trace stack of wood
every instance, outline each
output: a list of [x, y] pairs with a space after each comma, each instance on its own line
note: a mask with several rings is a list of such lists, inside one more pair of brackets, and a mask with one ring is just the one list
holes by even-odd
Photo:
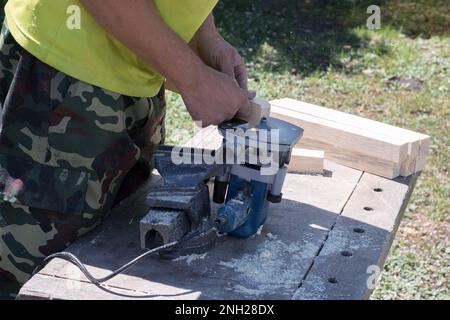
[[325, 151], [325, 158], [344, 165], [391, 179], [401, 176], [408, 176], [420, 171], [424, 168], [429, 151], [431, 140], [429, 136], [383, 123], [342, 112], [290, 99], [271, 100], [271, 116], [290, 122], [305, 129], [305, 133], [298, 146], [302, 148], [319, 149]]

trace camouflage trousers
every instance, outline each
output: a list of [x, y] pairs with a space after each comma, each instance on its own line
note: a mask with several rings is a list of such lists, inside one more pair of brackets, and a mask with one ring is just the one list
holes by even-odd
[[46, 256], [64, 249], [80, 236], [93, 229], [111, 209], [130, 172], [143, 159], [150, 159], [151, 154], [164, 137], [164, 124], [165, 108], [163, 88], [158, 96], [150, 98], [139, 98], [120, 95], [75, 79], [56, 70], [40, 61], [19, 46], [4, 25], [0, 36], [0, 101], [2, 105], [2, 128], [0, 132], [0, 297], [15, 291], [26, 281], [39, 262]]

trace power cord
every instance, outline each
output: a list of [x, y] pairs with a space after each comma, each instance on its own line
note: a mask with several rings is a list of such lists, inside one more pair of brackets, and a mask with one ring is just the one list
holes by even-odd
[[90, 282], [96, 285], [99, 285], [115, 277], [131, 267], [144, 258], [150, 255], [159, 251], [173, 247], [180, 243], [179, 241], [175, 241], [168, 244], [161, 246], [155, 248], [147, 251], [120, 267], [108, 275], [104, 277], [100, 278], [96, 278], [89, 272], [85, 266], [76, 256], [71, 253], [67, 252], [61, 252], [53, 254], [45, 258], [33, 271], [32, 276], [33, 276], [43, 269], [50, 261], [56, 258], [59, 258], [73, 264], [73, 265], [77, 266]]
[[117, 269], [108, 275], [104, 277], [100, 278], [96, 278], [89, 272], [85, 266], [74, 254], [67, 252], [62, 252], [56, 253], [46, 257], [33, 271], [32, 276], [33, 276], [43, 269], [50, 261], [56, 258], [62, 259], [78, 267], [90, 282], [98, 286], [103, 283], [115, 277], [131, 267], [137, 263], [141, 260], [150, 255], [157, 252], [174, 247], [182, 242], [186, 242], [202, 235], [216, 228], [213, 226], [206, 230], [193, 232], [181, 240], [172, 242], [149, 250], [130, 261]]

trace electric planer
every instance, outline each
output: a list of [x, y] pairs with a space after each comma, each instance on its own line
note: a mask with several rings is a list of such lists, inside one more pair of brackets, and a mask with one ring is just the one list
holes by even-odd
[[[225, 235], [241, 238], [247, 238], [255, 234], [265, 223], [271, 203], [279, 203], [282, 199], [282, 189], [291, 155], [292, 150], [303, 134], [303, 129], [279, 119], [263, 116], [258, 123], [236, 119], [220, 124], [218, 130], [223, 138], [222, 147], [214, 151], [195, 148], [161, 145], [154, 154], [151, 162], [163, 179], [163, 183], [150, 191], [146, 198], [150, 209], [140, 222], [141, 247], [147, 250], [172, 243], [177, 243], [168, 249], [160, 251], [160, 256], [169, 260], [182, 255], [207, 252], [216, 245], [218, 236]], [[211, 198], [218, 210], [212, 210]]]

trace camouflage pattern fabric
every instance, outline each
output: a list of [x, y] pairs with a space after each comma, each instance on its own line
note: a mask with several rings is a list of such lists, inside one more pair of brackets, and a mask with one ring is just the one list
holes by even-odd
[[165, 113], [164, 90], [155, 98], [137, 98], [120, 95], [72, 78], [43, 63], [18, 46], [4, 24], [0, 39], [0, 101], [3, 107], [2, 124], [0, 135], [0, 297], [13, 293], [26, 281], [37, 264], [46, 256], [64, 249], [78, 237], [93, 229], [111, 209], [115, 198], [127, 174], [135, 165], [139, 159], [149, 159], [156, 146], [162, 142], [164, 137], [163, 121]]

